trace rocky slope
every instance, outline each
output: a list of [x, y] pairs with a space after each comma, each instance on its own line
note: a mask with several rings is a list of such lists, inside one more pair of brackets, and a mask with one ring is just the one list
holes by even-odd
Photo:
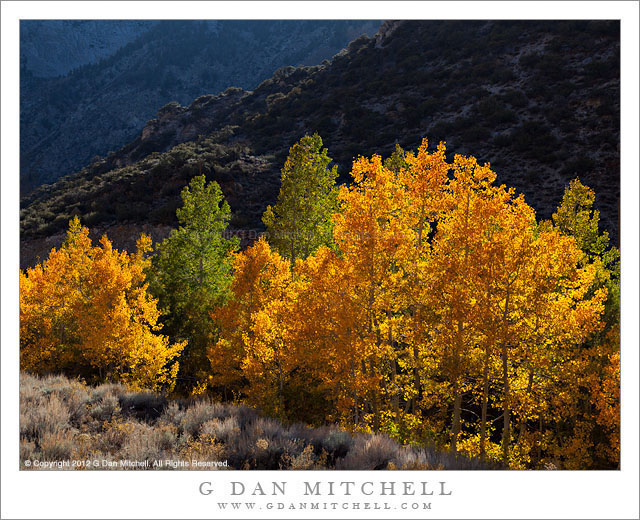
[[[185, 104], [202, 94], [217, 93], [231, 86], [253, 88], [280, 66], [318, 63], [338, 52], [352, 39], [364, 33], [373, 34], [381, 22], [336, 20], [302, 21], [229, 21], [24, 21], [21, 30], [21, 187], [24, 192], [87, 165], [93, 157], [115, 150], [134, 138], [159, 107], [173, 100]], [[63, 73], [61, 77], [47, 77]]]
[[261, 230], [261, 213], [277, 196], [279, 172], [289, 147], [305, 133], [318, 131], [338, 165], [342, 181], [348, 181], [348, 172], [354, 155], [390, 154], [395, 144], [414, 149], [425, 135], [434, 147], [438, 140], [446, 140], [449, 153], [466, 153], [491, 163], [501, 183], [517, 187], [542, 218], [550, 218], [567, 183], [576, 176], [595, 190], [604, 228], [617, 240], [619, 192], [619, 22], [588, 22], [510, 21], [498, 22], [386, 22], [373, 38], [360, 37], [332, 60], [314, 67], [282, 68], [252, 91], [232, 89], [219, 95], [202, 96], [186, 107], [175, 104], [163, 107], [132, 143], [53, 185], [40, 188], [22, 200], [23, 265], [30, 263], [61, 238], [70, 214], [81, 214], [87, 224], [108, 232], [123, 225], [135, 232], [142, 224], [160, 228], [174, 225], [180, 190], [192, 176], [201, 172], [220, 183], [234, 213], [233, 228], [251, 233]]

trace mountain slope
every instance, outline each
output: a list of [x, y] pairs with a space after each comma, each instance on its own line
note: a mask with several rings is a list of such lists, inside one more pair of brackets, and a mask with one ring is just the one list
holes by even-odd
[[147, 226], [160, 231], [174, 224], [180, 188], [199, 171], [220, 183], [234, 213], [233, 229], [254, 233], [263, 228], [259, 216], [278, 194], [279, 172], [289, 147], [305, 133], [318, 131], [339, 167], [344, 182], [355, 155], [390, 154], [395, 144], [414, 149], [425, 135], [434, 147], [439, 139], [446, 140], [449, 153], [472, 154], [482, 161], [490, 161], [500, 182], [518, 188], [542, 218], [549, 218], [562, 197], [564, 187], [575, 175], [595, 190], [604, 228], [617, 240], [619, 191], [619, 22], [513, 21], [503, 22], [411, 22], [386, 22], [374, 38], [361, 37], [331, 61], [313, 67], [283, 68], [250, 92], [232, 89], [220, 95], [200, 97], [187, 107], [167, 105], [130, 144], [55, 184], [40, 188], [22, 200], [23, 266], [60, 239], [70, 214], [80, 214], [91, 227], [124, 236]]
[[[133, 139], [159, 107], [171, 101], [187, 103], [202, 94], [219, 92], [231, 86], [253, 88], [280, 66], [318, 63], [339, 51], [353, 38], [363, 33], [374, 34], [380, 22], [339, 20], [317, 21], [162, 21], [158, 22], [114, 21], [25, 21], [22, 26], [21, 115], [21, 187], [24, 192], [87, 165], [93, 156], [109, 153]], [[75, 69], [62, 77], [42, 77], [65, 71], [74, 65]], [[51, 57], [48, 69], [44, 61]]]
[[23, 68], [36, 77], [55, 77], [62, 76], [81, 66], [94, 63], [113, 54], [121, 47], [133, 41], [158, 22], [153, 20], [22, 20], [20, 25], [21, 35], [21, 61]]

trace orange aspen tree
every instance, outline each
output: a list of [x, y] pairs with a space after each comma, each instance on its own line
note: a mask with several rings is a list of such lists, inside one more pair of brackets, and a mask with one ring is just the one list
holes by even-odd
[[[438, 233], [434, 240], [434, 267], [444, 264], [445, 270], [437, 269], [442, 274], [438, 281], [439, 299], [431, 304], [451, 311], [462, 305], [463, 310], [455, 324], [458, 333], [454, 349], [463, 348], [465, 358], [463, 362], [465, 390], [477, 392], [472, 381], [477, 378], [480, 382], [481, 415], [480, 419], [479, 456], [484, 458], [487, 430], [487, 415], [490, 383], [493, 375], [498, 369], [500, 352], [496, 348], [499, 336], [498, 329], [504, 325], [505, 306], [500, 310], [493, 300], [497, 292], [494, 286], [498, 277], [504, 272], [504, 266], [495, 266], [496, 260], [503, 261], [506, 247], [510, 247], [513, 234], [521, 230], [512, 220], [514, 216], [509, 202], [513, 194], [502, 187], [494, 187], [495, 173], [486, 166], [479, 166], [474, 159], [456, 156], [454, 160], [454, 176], [447, 188], [448, 207], [438, 225]], [[454, 411], [452, 448], [455, 449], [455, 438], [460, 431], [459, 418], [460, 412], [455, 410], [454, 400]], [[500, 318], [487, 325], [493, 311]], [[445, 332], [447, 323], [451, 326], [451, 320], [443, 322]]]
[[263, 238], [243, 252], [232, 254], [234, 277], [231, 287], [231, 297], [225, 305], [213, 311], [212, 317], [220, 327], [220, 339], [208, 349], [208, 356], [213, 372], [211, 384], [244, 394], [249, 402], [279, 416], [284, 416], [284, 390], [291, 367], [291, 359], [288, 353], [288, 333], [285, 326], [292, 286], [290, 264], [271, 248]]
[[[444, 142], [429, 154], [426, 139], [415, 154], [399, 150], [384, 163], [378, 155], [353, 162], [353, 183], [338, 190], [339, 213], [333, 215], [333, 250], [323, 246], [293, 264], [271, 251], [264, 240], [234, 257], [233, 299], [213, 314], [222, 330], [221, 339], [209, 351], [217, 385], [225, 385], [246, 396], [248, 401], [287, 418], [297, 419], [302, 412], [291, 408], [286, 394], [307, 384], [316, 388], [310, 403], [312, 421], [332, 420], [355, 429], [385, 431], [404, 442], [432, 437], [457, 450], [504, 462], [512, 468], [537, 467], [553, 461], [573, 468], [591, 446], [595, 423], [609, 440], [600, 450], [600, 457], [615, 457], [618, 399], [615, 386], [602, 379], [608, 374], [615, 378], [620, 366], [616, 349], [593, 339], [601, 329], [609, 284], [602, 284], [603, 262], [585, 257], [575, 239], [558, 226], [537, 222], [534, 210], [514, 190], [495, 184], [497, 174], [471, 157], [455, 156], [452, 164], [446, 161]], [[571, 211], [564, 211], [563, 222], [571, 222]], [[583, 219], [591, 229], [594, 220]]]
[[[531, 400], [536, 365], [544, 363], [542, 354], [552, 356], [551, 343], [558, 348], [579, 343], [598, 327], [602, 306], [603, 292], [588, 299], [586, 294], [595, 271], [579, 267], [580, 252], [573, 242], [555, 232], [538, 228], [533, 211], [520, 196], [502, 186], [494, 186], [495, 174], [487, 165], [481, 166], [472, 158], [456, 156], [453, 165], [453, 177], [447, 185], [444, 210], [434, 237], [430, 268], [439, 274], [433, 286], [431, 307], [437, 309], [439, 321], [435, 344], [442, 358], [438, 372], [448, 374], [453, 399], [453, 414], [451, 432], [451, 448], [455, 450], [461, 427], [460, 411], [463, 392], [480, 393], [481, 404], [479, 455], [484, 458], [487, 433], [487, 412], [491, 380], [500, 387], [502, 411], [502, 459], [508, 463], [514, 408], [520, 408], [520, 439], [525, 438], [527, 415], [517, 399], [526, 396]], [[479, 379], [482, 388], [479, 392], [474, 386]]]
[[398, 264], [398, 256], [405, 247], [404, 242], [410, 239], [410, 231], [400, 216], [406, 206], [405, 189], [394, 172], [384, 167], [380, 156], [375, 155], [370, 159], [360, 158], [354, 162], [352, 172], [354, 183], [349, 187], [342, 187], [338, 195], [342, 211], [334, 216], [334, 239], [351, 276], [349, 287], [353, 315], [357, 316], [358, 326], [354, 328], [354, 342], [366, 353], [360, 368], [367, 382], [367, 387], [362, 389], [367, 420], [375, 432], [380, 428], [383, 409], [389, 400], [397, 403], [401, 392], [395, 372], [398, 354], [395, 350], [397, 330], [397, 315], [401, 310], [400, 289], [403, 273]]
[[362, 310], [353, 303], [352, 285], [354, 273], [348, 262], [326, 247], [321, 247], [316, 254], [296, 263], [294, 274], [297, 281], [296, 297], [289, 325], [292, 341], [292, 354], [303, 369], [319, 382], [319, 391], [329, 402], [325, 416], [321, 419], [341, 422], [344, 426], [360, 428], [363, 422], [363, 410], [367, 393], [378, 380], [371, 380], [367, 369], [368, 354], [362, 340], [365, 336], [365, 324], [362, 318]]
[[435, 370], [444, 381], [453, 405], [450, 433], [450, 447], [455, 452], [461, 428], [461, 413], [463, 396], [472, 390], [470, 375], [475, 372], [478, 361], [478, 345], [482, 339], [478, 327], [481, 297], [481, 280], [483, 273], [483, 256], [490, 232], [491, 214], [496, 209], [490, 205], [493, 195], [491, 184], [496, 176], [487, 166], [479, 166], [475, 159], [470, 157], [455, 156], [452, 166], [453, 174], [445, 188], [442, 202], [443, 210], [437, 223], [437, 231], [433, 239], [431, 257], [426, 267], [434, 273], [431, 291], [426, 296], [425, 305], [435, 310], [437, 323], [434, 341], [435, 357]]
[[[314, 343], [322, 345], [320, 363], [314, 370], [327, 386], [341, 389], [338, 407], [342, 421], [348, 418], [360, 427], [364, 415], [375, 430], [384, 422], [391, 434], [399, 421], [416, 422], [407, 412], [415, 413], [420, 383], [417, 369], [418, 345], [406, 331], [409, 325], [408, 316], [416, 313], [415, 297], [406, 294], [414, 289], [420, 273], [428, 271], [420, 267], [429, 248], [428, 237], [440, 189], [445, 180], [448, 167], [445, 161], [443, 144], [435, 154], [428, 154], [426, 139], [416, 155], [402, 153], [402, 161], [384, 162], [377, 156], [356, 161], [353, 168], [354, 185], [343, 189], [339, 195], [342, 211], [334, 217], [335, 240], [339, 254], [324, 250], [296, 266], [296, 273], [302, 284], [297, 296], [298, 317], [296, 345], [307, 345], [312, 352]], [[321, 313], [326, 318], [319, 323], [316, 317]], [[296, 357], [304, 358], [304, 348]], [[306, 357], [313, 364], [313, 355]]]
[[405, 205], [402, 212], [398, 217], [403, 219], [408, 230], [408, 239], [403, 242], [403, 248], [397, 255], [398, 263], [404, 274], [401, 291], [403, 300], [404, 311], [401, 316], [400, 326], [409, 352], [409, 362], [402, 368], [411, 373], [411, 384], [405, 385], [405, 412], [411, 412], [412, 417], [417, 415], [418, 404], [422, 398], [422, 386], [421, 375], [431, 356], [435, 318], [434, 309], [426, 303], [432, 290], [434, 273], [430, 266], [431, 250], [430, 235], [443, 207], [443, 196], [450, 166], [445, 159], [445, 143], [440, 143], [434, 153], [428, 153], [428, 140], [424, 139], [416, 154], [409, 152], [402, 155], [402, 166], [398, 168], [399, 180], [405, 188]]
[[60, 250], [52, 249], [47, 261], [20, 274], [21, 346], [21, 368], [36, 373], [62, 372], [71, 376], [81, 376], [94, 381], [111, 380], [124, 382], [134, 388], [143, 388], [172, 390], [179, 365], [175, 362], [186, 343], [170, 344], [168, 338], [159, 334], [157, 301], [148, 294], [144, 271], [150, 265], [147, 255], [151, 248], [151, 240], [143, 234], [139, 240], [137, 253], [131, 255], [113, 249], [109, 240], [103, 235], [99, 246], [92, 247], [87, 228], [81, 226], [77, 217], [71, 221], [66, 241]]

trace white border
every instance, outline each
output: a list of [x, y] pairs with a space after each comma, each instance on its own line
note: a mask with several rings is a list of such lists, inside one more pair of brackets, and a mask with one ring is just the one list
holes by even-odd
[[[465, 518], [638, 518], [638, 178], [638, 2], [2, 2], [2, 155], [1, 159], [2, 207], [2, 468], [2, 518], [216, 518], [223, 514], [215, 507], [228, 480], [242, 480], [249, 487], [253, 481], [288, 481], [291, 490], [305, 480], [366, 481], [445, 480], [453, 491], [452, 497], [433, 497], [432, 510], [411, 516], [411, 511], [327, 511], [313, 512], [262, 510], [256, 515], [265, 518], [329, 517], [376, 518], [402, 517]], [[18, 52], [19, 19], [153, 18], [184, 19], [301, 19], [324, 18], [361, 19], [496, 19], [501, 18], [588, 19], [622, 19], [622, 148], [621, 229], [623, 265], [622, 310], [623, 393], [622, 471], [608, 472], [382, 472], [224, 472], [121, 472], [90, 474], [79, 472], [18, 472], [18, 253], [19, 249], [18, 218], [19, 127]], [[212, 481], [217, 493], [206, 498], [198, 494], [197, 487], [203, 480]], [[241, 511], [227, 517], [248, 517], [247, 511]]]

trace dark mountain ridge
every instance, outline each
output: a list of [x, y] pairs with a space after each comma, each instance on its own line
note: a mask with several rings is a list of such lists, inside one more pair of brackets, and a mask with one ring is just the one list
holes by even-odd
[[[314, 64], [333, 56], [351, 40], [363, 33], [374, 34], [381, 22], [340, 20], [154, 21], [25, 21], [21, 27], [21, 189], [25, 192], [86, 166], [97, 155], [104, 155], [123, 146], [134, 138], [159, 107], [171, 101], [187, 104], [202, 94], [217, 93], [231, 86], [253, 88], [280, 66]], [[40, 77], [69, 69], [75, 63], [75, 67], [68, 73], [54, 77]], [[42, 63], [47, 56], [51, 56], [51, 68]], [[124, 44], [116, 47], [119, 36]]]
[[306, 133], [319, 131], [345, 182], [354, 156], [378, 153], [389, 155], [396, 144], [414, 149], [426, 135], [433, 147], [440, 140], [447, 140], [448, 153], [474, 154], [481, 162], [489, 161], [501, 182], [516, 188], [538, 212], [538, 217], [548, 219], [561, 199], [564, 187], [576, 175], [595, 190], [603, 228], [618, 240], [620, 71], [619, 21], [415, 21], [384, 23], [374, 38], [360, 37], [330, 61], [312, 67], [282, 68], [250, 92], [232, 88], [216, 96], [201, 96], [186, 108], [174, 103], [162, 108], [132, 143], [50, 186], [43, 186], [21, 200], [22, 264], [27, 265], [60, 241], [70, 215], [77, 214], [98, 232], [106, 231], [123, 248], [131, 243], [131, 235], [146, 227], [160, 237], [174, 224], [180, 190], [194, 174], [203, 173], [220, 183], [234, 214], [231, 228], [251, 234], [262, 230], [261, 214], [277, 195], [280, 169], [290, 146]]

